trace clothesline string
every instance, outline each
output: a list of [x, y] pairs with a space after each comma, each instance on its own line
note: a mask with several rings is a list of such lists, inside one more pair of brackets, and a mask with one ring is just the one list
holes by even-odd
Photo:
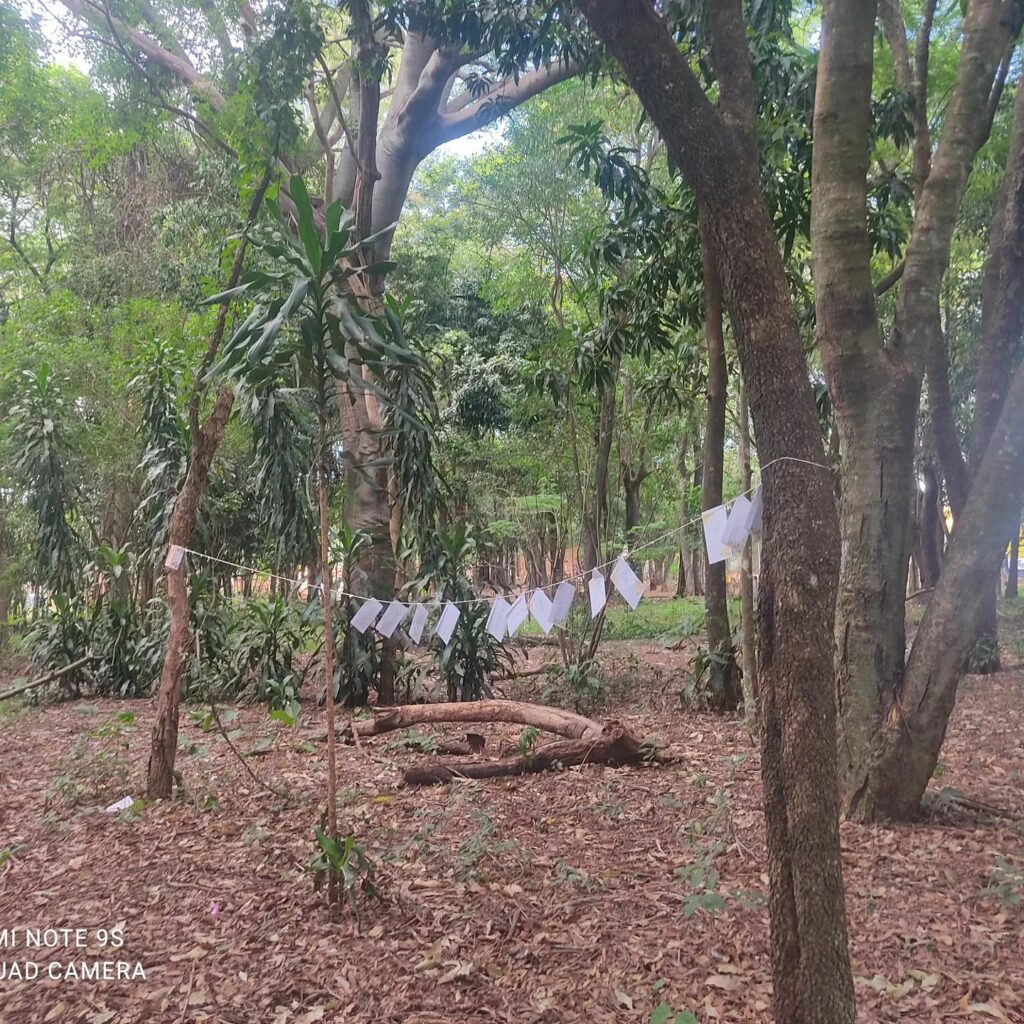
[[[264, 570], [225, 559], [186, 547], [179, 546], [183, 552], [190, 555], [294, 586], [322, 592], [321, 584], [283, 576]], [[653, 539], [639, 544], [625, 553], [626, 558], [639, 551], [657, 546], [702, 520], [703, 516], [696, 516]], [[583, 581], [597, 571], [607, 570], [616, 564], [620, 556], [573, 575], [563, 577], [558, 583]], [[827, 470], [832, 469], [828, 465], [788, 456], [782, 456], [770, 461], [756, 470], [760, 476], [768, 469], [781, 462], [792, 462]], [[492, 602], [498, 598], [513, 595], [495, 595], [495, 597], [479, 597], [448, 602], [455, 605], [472, 605], [484, 602]], [[345, 597], [364, 602], [373, 599], [371, 595], [357, 594], [332, 588], [332, 596]], [[757, 486], [753, 486], [735, 496], [723, 507], [730, 507], [738, 498], [748, 496], [757, 490]], [[558, 586], [557, 582], [525, 591], [513, 593], [515, 597]]]

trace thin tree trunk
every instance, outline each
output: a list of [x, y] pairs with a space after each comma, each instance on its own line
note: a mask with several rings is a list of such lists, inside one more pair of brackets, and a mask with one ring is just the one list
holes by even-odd
[[[703, 453], [702, 508], [706, 510], [722, 504], [724, 467], [724, 450], [728, 371], [726, 362], [721, 283], [710, 247], [706, 222], [701, 220], [701, 251], [704, 291], [705, 321], [704, 328], [708, 359], [707, 396], [707, 413]], [[722, 691], [711, 693], [711, 700], [719, 710], [735, 711], [742, 703], [742, 693], [737, 676], [729, 619], [726, 580], [726, 562], [709, 563], [705, 548], [705, 595], [706, 629], [709, 652], [729, 658], [722, 671]]]
[[[747, 537], [743, 547], [740, 573], [741, 591], [742, 670], [744, 713], [748, 725], [756, 722], [757, 672], [754, 595], [752, 564], [753, 548], [752, 537]], [[749, 492], [752, 485], [750, 446], [749, 414], [746, 401], [745, 390], [741, 387], [738, 399], [740, 414], [740, 445], [741, 487], [744, 492]]]
[[[190, 611], [185, 574], [186, 560], [182, 560], [178, 567], [165, 571], [170, 619], [168, 645], [163, 665], [147, 771], [147, 796], [152, 799], [168, 799], [172, 793], [183, 670], [190, 642]], [[212, 364], [224, 334], [229, 306], [226, 302], [220, 306], [216, 324], [199, 371], [190, 404], [191, 456], [184, 483], [176, 501], [169, 527], [170, 546], [189, 547], [194, 534], [199, 504], [206, 491], [211, 465], [230, 418], [234, 396], [231, 388], [220, 389], [209, 417], [200, 430], [198, 423], [199, 408], [205, 388], [203, 377]], [[272, 178], [271, 164], [249, 204], [245, 226], [246, 233], [255, 222]], [[236, 286], [241, 276], [248, 238], [244, 232], [235, 252], [228, 281], [228, 290]]]
[[[320, 436], [318, 458], [318, 492], [320, 537], [319, 558], [319, 571], [323, 611], [325, 695], [327, 728], [327, 820], [329, 837], [339, 842], [337, 815], [337, 776], [334, 684], [334, 669], [335, 651], [332, 616], [332, 577], [329, 546], [328, 489], [329, 463], [326, 413], [320, 412]], [[338, 902], [337, 878], [334, 871], [328, 871], [328, 902], [333, 905]]]
[[1004, 593], [1005, 598], [1018, 598], [1019, 575], [1018, 570], [1020, 551], [1020, 541], [1021, 523], [1019, 517], [1010, 544], [1010, 561], [1008, 566], [1007, 581]]

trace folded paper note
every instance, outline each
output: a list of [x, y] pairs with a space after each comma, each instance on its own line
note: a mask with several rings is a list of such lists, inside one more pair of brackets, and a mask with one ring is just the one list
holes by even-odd
[[409, 611], [408, 605], [396, 600], [389, 604], [375, 627], [378, 632], [385, 637], [390, 638], [396, 629], [405, 619]]
[[500, 642], [504, 639], [510, 607], [502, 597], [496, 597], [493, 602], [485, 626], [487, 632]]
[[763, 517], [763, 493], [761, 488], [758, 488], [752, 496], [746, 524], [747, 533], [758, 534], [762, 533]]
[[166, 569], [174, 570], [178, 569], [182, 562], [185, 552], [183, 547], [176, 545], [171, 545], [168, 550], [164, 565]]
[[553, 603], [542, 590], [536, 590], [532, 596], [530, 602], [530, 612], [546, 636], [553, 628], [552, 616]]
[[527, 620], [529, 616], [529, 612], [528, 599], [526, 594], [521, 594], [517, 598], [511, 605], [509, 609], [506, 625], [509, 637], [513, 637], [521, 627]]
[[435, 631], [435, 635], [441, 639], [442, 643], [447, 644], [451, 639], [453, 633], [461, 614], [460, 610], [452, 603], [448, 602], [445, 606], [438, 621]]
[[561, 626], [567, 619], [576, 595], [576, 588], [572, 582], [565, 580], [557, 586], [552, 604], [551, 621], [553, 626]]
[[128, 809], [136, 802], [132, 796], [126, 796], [104, 808], [104, 813], [109, 814], [115, 814]]
[[362, 604], [352, 617], [350, 624], [357, 632], [362, 633], [374, 623], [383, 608], [382, 603], [373, 597]]
[[605, 606], [606, 600], [605, 578], [600, 572], [595, 569], [588, 584], [589, 598], [592, 618], [596, 617]]
[[620, 556], [617, 560], [611, 572], [611, 579], [616, 588], [626, 601], [631, 609], [635, 609], [642, 598], [644, 591], [643, 583], [626, 560]]
[[420, 644], [427, 622], [429, 614], [428, 606], [424, 604], [416, 604], [413, 609], [412, 620], [409, 629], [409, 634], [410, 638], [414, 644]]
[[709, 565], [714, 564], [725, 560], [730, 553], [722, 541], [728, 518], [727, 509], [722, 505], [703, 511], [702, 518]]
[[739, 550], [743, 545], [748, 535], [748, 522], [751, 505], [750, 501], [743, 494], [735, 499], [728, 514], [728, 518], [722, 538], [722, 543], [735, 551]]

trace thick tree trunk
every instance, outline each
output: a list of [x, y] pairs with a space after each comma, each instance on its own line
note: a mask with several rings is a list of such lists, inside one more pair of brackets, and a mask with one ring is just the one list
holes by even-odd
[[[655, 8], [644, 0], [578, 0], [591, 25], [620, 63], [702, 208], [744, 374], [764, 477], [764, 562], [759, 601], [761, 740], [767, 839], [775, 1020], [781, 1024], [821, 1021], [843, 1024], [854, 1020], [853, 986], [847, 949], [836, 791], [832, 634], [839, 545], [830, 476], [824, 468], [824, 453], [796, 315], [772, 224], [761, 196], [753, 122], [753, 85], [740, 0], [722, 0], [710, 6], [714, 61], [720, 85], [720, 107], [712, 107]], [[776, 460], [800, 458], [816, 465]]]
[[919, 628], [899, 690], [879, 737], [876, 759], [857, 792], [852, 812], [866, 820], [880, 818], [903, 820], [915, 817], [936, 765], [960, 679], [975, 642], [988, 594], [993, 591], [993, 578], [1024, 501], [1024, 371], [1018, 367], [998, 423], [976, 475], [964, 511], [955, 524], [941, 578]]
[[[702, 508], [706, 510], [723, 504], [724, 450], [728, 371], [726, 361], [721, 283], [708, 240], [708, 228], [702, 217], [701, 230], [701, 254], [704, 289], [704, 329], [708, 360], [706, 421], [703, 452]], [[742, 695], [733, 648], [729, 619], [726, 582], [726, 562], [708, 563], [705, 548], [705, 596], [706, 632], [709, 652], [728, 657], [728, 662], [723, 671], [723, 686], [720, 692], [710, 692], [710, 701], [719, 710], [734, 711], [742, 704]]]

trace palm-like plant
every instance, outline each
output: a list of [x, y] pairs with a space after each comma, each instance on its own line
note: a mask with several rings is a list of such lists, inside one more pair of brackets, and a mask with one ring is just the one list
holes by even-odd
[[13, 436], [21, 442], [14, 458], [15, 471], [26, 487], [29, 504], [37, 524], [36, 563], [39, 581], [57, 592], [69, 592], [75, 577], [78, 548], [77, 538], [70, 521], [72, 511], [66, 474], [66, 464], [69, 446], [63, 427], [64, 403], [48, 364], [42, 363], [36, 371], [24, 370], [19, 376], [16, 403], [9, 411], [14, 425]]

